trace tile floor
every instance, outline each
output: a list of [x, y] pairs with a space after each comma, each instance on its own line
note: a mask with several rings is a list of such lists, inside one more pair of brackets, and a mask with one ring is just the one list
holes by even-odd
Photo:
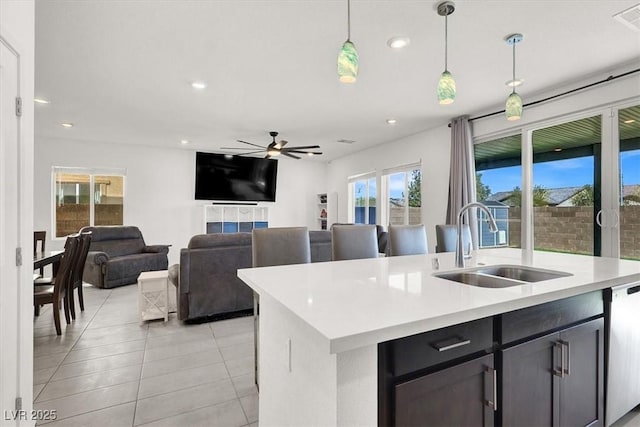
[[[153, 321], [139, 325], [137, 310], [137, 287], [132, 285], [105, 291], [89, 286], [85, 290], [85, 309], [70, 326], [63, 326], [63, 336], [56, 336], [50, 305], [45, 307], [34, 321], [34, 409], [57, 409], [57, 421], [47, 423], [47, 427], [62, 426], [88, 427], [93, 426], [258, 426], [258, 394], [253, 382], [253, 317], [246, 317], [195, 325], [181, 324], [172, 314], [169, 322]], [[640, 427], [640, 405], [617, 422], [611, 427]]]
[[246, 317], [195, 325], [184, 325], [171, 314], [169, 322], [152, 321], [139, 325], [137, 310], [137, 289], [135, 285], [106, 290], [85, 286], [85, 312], [77, 314], [77, 319], [65, 328], [61, 337], [56, 336], [50, 304], [42, 308], [40, 317], [34, 319], [34, 410], [57, 410], [57, 420], [46, 424], [51, 427], [58, 426], [257, 426], [258, 410], [258, 394], [253, 382], [253, 317]]

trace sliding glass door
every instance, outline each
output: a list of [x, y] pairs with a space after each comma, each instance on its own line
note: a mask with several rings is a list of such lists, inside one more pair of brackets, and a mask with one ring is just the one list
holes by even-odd
[[614, 217], [614, 224], [619, 229], [620, 253], [621, 258], [640, 260], [640, 105], [622, 109], [618, 111], [619, 158], [619, 196], [617, 202], [619, 210]]

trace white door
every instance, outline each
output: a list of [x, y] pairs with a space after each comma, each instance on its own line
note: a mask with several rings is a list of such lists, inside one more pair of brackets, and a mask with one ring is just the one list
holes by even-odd
[[[20, 392], [20, 367], [26, 355], [20, 355], [21, 340], [18, 332], [20, 328], [20, 304], [24, 304], [20, 302], [21, 278], [21, 269], [17, 266], [16, 252], [19, 245], [21, 227], [20, 220], [20, 194], [19, 119], [16, 109], [16, 100], [19, 94], [19, 56], [11, 47], [0, 37], [0, 343], [0, 407], [3, 411], [0, 415], [0, 425], [13, 424], [17, 414], [10, 412], [15, 409], [17, 398]], [[29, 256], [31, 252], [27, 250], [25, 262], [31, 262]]]

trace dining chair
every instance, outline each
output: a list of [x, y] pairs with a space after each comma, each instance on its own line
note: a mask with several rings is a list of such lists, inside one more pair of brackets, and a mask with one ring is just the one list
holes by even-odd
[[332, 228], [332, 258], [334, 261], [370, 258], [378, 258], [378, 247], [376, 225], [334, 225]]
[[[457, 225], [447, 224], [436, 225], [436, 253], [447, 252], [455, 252], [457, 243]], [[463, 253], [468, 254], [470, 251], [472, 238], [470, 229], [467, 224], [462, 224], [463, 244]]]
[[[311, 263], [311, 253], [309, 233], [307, 227], [282, 227], [278, 228], [252, 229], [252, 267], [263, 267], [283, 265]], [[254, 379], [256, 386], [259, 386], [259, 369], [258, 362], [259, 342], [258, 338], [259, 330], [259, 324], [258, 320], [259, 312], [259, 295], [254, 292]]]
[[[46, 235], [46, 231], [34, 231], [34, 256], [39, 252], [44, 252], [45, 250]], [[44, 267], [39, 268], [39, 276], [34, 275], [34, 279], [38, 277], [42, 277], [44, 274]]]
[[78, 301], [80, 306], [80, 310], [84, 312], [83, 285], [83, 277], [84, 269], [91, 242], [92, 232], [84, 232], [80, 234], [78, 250], [73, 263], [71, 278], [69, 282], [69, 287], [67, 291], [67, 295], [69, 308], [72, 319], [75, 320], [76, 316], [75, 309], [74, 290], [78, 289]]
[[392, 256], [415, 255], [428, 253], [428, 247], [426, 234], [426, 230], [424, 224], [417, 225], [389, 225], [389, 255]]
[[34, 286], [34, 306], [38, 307], [45, 304], [52, 304], [54, 320], [57, 335], [61, 335], [60, 312], [60, 308], [64, 308], [66, 324], [70, 324], [69, 308], [68, 306], [67, 291], [71, 276], [72, 266], [74, 258], [79, 247], [79, 239], [77, 234], [66, 237], [65, 250], [55, 277], [51, 279], [47, 286], [42, 281], [39, 286]]

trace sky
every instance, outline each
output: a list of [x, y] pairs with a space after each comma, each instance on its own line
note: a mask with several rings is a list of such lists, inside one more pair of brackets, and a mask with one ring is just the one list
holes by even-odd
[[[534, 185], [540, 185], [547, 188], [578, 187], [593, 183], [593, 157], [587, 157], [577, 158], [534, 164], [533, 173]], [[492, 193], [511, 190], [516, 186], [521, 186], [521, 166], [479, 171], [482, 175], [482, 182], [490, 187]], [[635, 184], [640, 184], [640, 149], [621, 153], [620, 162], [624, 185]]]

